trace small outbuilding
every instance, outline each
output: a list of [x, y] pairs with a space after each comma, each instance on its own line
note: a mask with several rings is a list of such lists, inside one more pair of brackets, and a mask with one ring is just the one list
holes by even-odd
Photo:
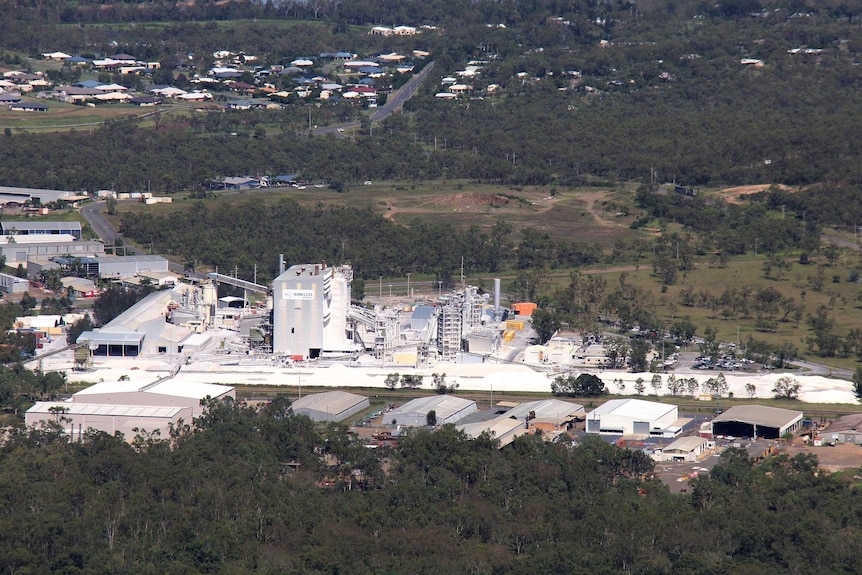
[[745, 437], [771, 439], [779, 438], [788, 433], [794, 433], [802, 427], [803, 412], [759, 405], [739, 405], [731, 408], [714, 418], [712, 422], [713, 436]]
[[825, 441], [837, 443], [847, 443], [862, 444], [862, 413], [856, 413], [840, 417], [831, 423], [823, 430], [819, 433]]
[[368, 408], [370, 404], [368, 398], [360, 395], [339, 391], [330, 391], [330, 392], [311, 394], [298, 399], [292, 403], [292, 411], [298, 415], [304, 415], [316, 422], [341, 421]]
[[428, 414], [433, 411], [436, 415], [436, 425], [454, 424], [473, 412], [477, 411], [476, 401], [449, 395], [436, 395], [412, 400], [390, 412], [385, 413], [383, 417], [383, 425], [420, 426], [427, 426]]
[[677, 439], [656, 453], [657, 454], [652, 457], [658, 461], [691, 462], [697, 461], [708, 451], [709, 441], [705, 438], [697, 436], [685, 436]]

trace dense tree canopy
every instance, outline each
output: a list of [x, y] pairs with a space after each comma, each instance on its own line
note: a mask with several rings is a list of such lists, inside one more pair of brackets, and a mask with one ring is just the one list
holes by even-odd
[[[67, 443], [56, 428], [13, 433], [0, 449], [0, 484], [5, 498], [0, 526], [0, 551], [5, 569], [78, 573], [311, 573], [354, 572], [464, 573], [465, 565], [474, 573], [596, 572], [729, 573], [748, 568], [771, 573], [853, 573], [859, 558], [859, 503], [851, 487], [834, 477], [817, 472], [813, 457], [778, 457], [756, 468], [742, 451], [729, 450], [710, 476], [696, 479], [692, 494], [674, 495], [649, 477], [653, 465], [646, 456], [591, 438], [574, 447], [545, 443], [535, 436], [525, 436], [501, 451], [489, 436], [470, 441], [451, 427], [408, 433], [391, 453], [365, 448], [336, 424], [316, 429], [307, 418], [291, 415], [288, 402], [280, 400], [259, 411], [236, 403], [212, 404], [196, 430], [177, 428], [173, 445], [142, 433], [131, 445], [102, 433], [90, 433], [79, 443]], [[385, 473], [377, 462], [384, 457], [390, 462]]]

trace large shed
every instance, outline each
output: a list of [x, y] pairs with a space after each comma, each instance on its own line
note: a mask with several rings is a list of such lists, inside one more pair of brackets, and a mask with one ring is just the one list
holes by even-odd
[[341, 391], [330, 391], [330, 392], [311, 394], [298, 399], [292, 403], [292, 409], [295, 414], [304, 415], [317, 422], [334, 421], [341, 421], [369, 407], [369, 399], [363, 396]]
[[519, 404], [507, 412], [504, 416], [524, 421], [530, 414], [534, 415], [530, 421], [554, 423], [558, 428], [576, 419], [585, 419], [585, 409], [582, 405], [557, 399], [543, 399]]
[[130, 405], [164, 407], [180, 407], [188, 409], [189, 418], [186, 423], [191, 423], [191, 417], [199, 417], [204, 409], [200, 402], [207, 398], [218, 399], [235, 398], [235, 387], [173, 379], [164, 381], [144, 384], [130, 381], [101, 382], [76, 393], [72, 397], [72, 404]]
[[168, 260], [159, 255], [143, 254], [129, 256], [122, 256], [108, 255], [97, 258], [99, 269], [99, 276], [102, 278], [115, 278], [119, 279], [132, 277], [143, 271], [152, 271], [165, 272], [169, 271], [169, 264]]
[[29, 219], [22, 221], [6, 221], [0, 222], [0, 234], [5, 235], [71, 235], [77, 240], [82, 239], [82, 227], [79, 221], [47, 221], [36, 219]]
[[519, 436], [529, 432], [525, 422], [502, 415], [496, 418], [490, 420], [463, 424], [457, 426], [457, 429], [463, 432], [470, 437], [475, 439], [483, 433], [487, 433], [498, 441], [499, 448], [502, 448], [511, 443]]
[[383, 414], [383, 425], [422, 426], [427, 425], [427, 417], [431, 410], [435, 412], [437, 425], [443, 425], [451, 423], [456, 423], [471, 413], [477, 411], [476, 401], [449, 395], [436, 395], [412, 400], [390, 412]]
[[788, 432], [793, 433], [802, 427], [803, 412], [759, 405], [740, 405], [730, 408], [712, 420], [713, 436], [746, 437], [772, 439], [779, 438]]
[[156, 433], [162, 438], [168, 438], [171, 424], [176, 425], [182, 420], [191, 421], [191, 409], [187, 407], [163, 407], [144, 405], [121, 405], [55, 402], [38, 402], [25, 413], [25, 422], [28, 427], [33, 427], [54, 422], [60, 425], [73, 440], [80, 440], [85, 432], [91, 429], [113, 435], [118, 432], [122, 433], [126, 441], [132, 441], [139, 432]]
[[665, 430], [674, 424], [678, 417], [678, 406], [636, 399], [614, 399], [605, 403], [586, 415], [586, 432], [592, 433], [628, 436], [632, 435], [653, 436], [661, 437], [665, 434]]

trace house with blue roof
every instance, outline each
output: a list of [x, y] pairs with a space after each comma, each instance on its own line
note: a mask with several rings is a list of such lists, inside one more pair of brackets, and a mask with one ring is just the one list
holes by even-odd
[[95, 89], [103, 85], [103, 83], [93, 80], [83, 80], [85, 81], [80, 81], [72, 85], [81, 88]]

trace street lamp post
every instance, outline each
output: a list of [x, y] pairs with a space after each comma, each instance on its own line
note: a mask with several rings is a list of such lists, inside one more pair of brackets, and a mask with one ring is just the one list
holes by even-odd
[[383, 301], [382, 300], [382, 276], [379, 276], [379, 300]]

